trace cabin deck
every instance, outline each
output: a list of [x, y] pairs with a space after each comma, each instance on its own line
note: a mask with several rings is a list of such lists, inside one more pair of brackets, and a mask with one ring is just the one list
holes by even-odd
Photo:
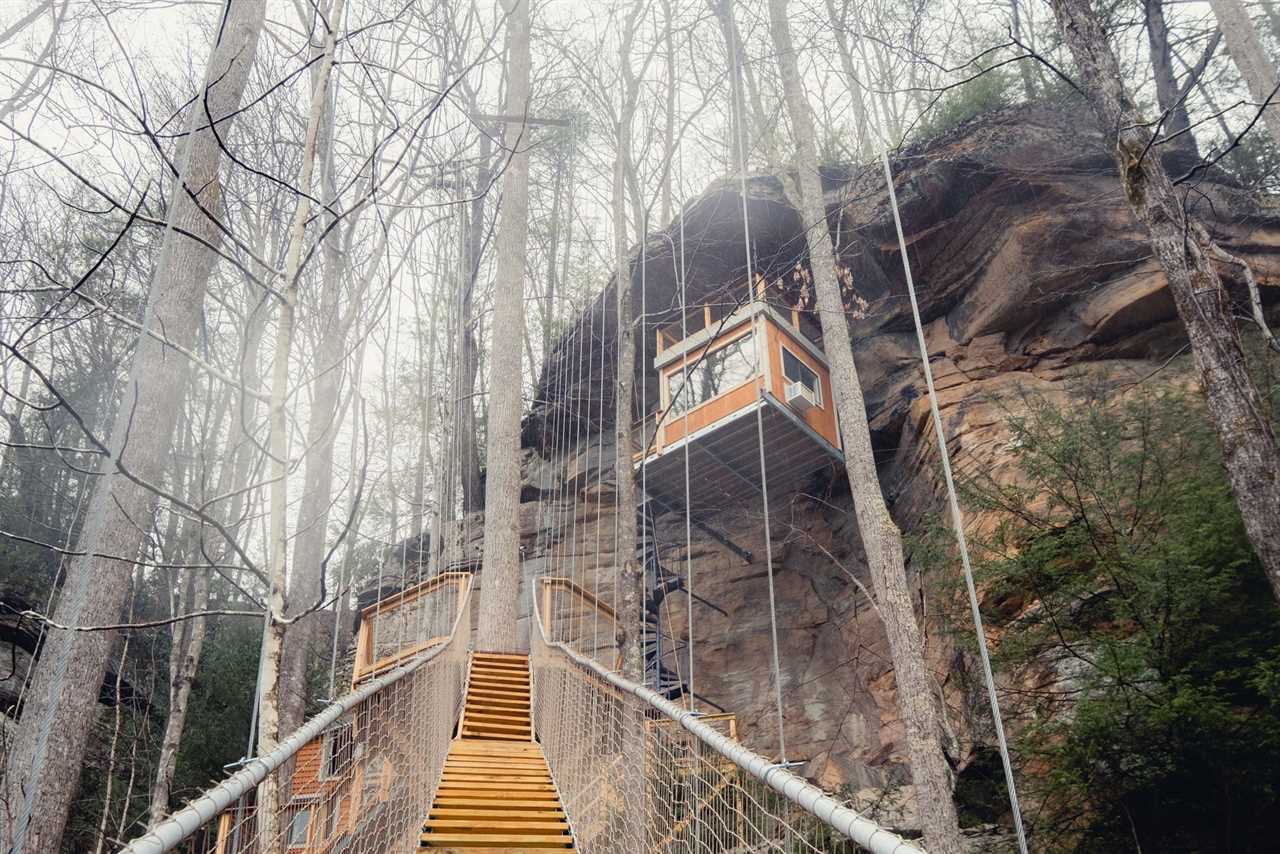
[[637, 464], [643, 489], [650, 495], [677, 505], [685, 504], [685, 449], [687, 441], [689, 464], [688, 504], [695, 510], [703, 511], [742, 506], [745, 492], [753, 496], [761, 492], [760, 443], [756, 412], [762, 417], [768, 489], [772, 500], [802, 488], [820, 469], [843, 460], [842, 453], [771, 394], [764, 394], [748, 405], [663, 448], [662, 454], [650, 454]]

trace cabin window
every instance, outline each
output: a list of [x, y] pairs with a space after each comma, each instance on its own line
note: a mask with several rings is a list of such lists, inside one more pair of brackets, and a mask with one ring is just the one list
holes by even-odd
[[308, 831], [312, 810], [308, 807], [300, 809], [293, 814], [289, 827], [287, 844], [289, 848], [301, 848], [306, 847], [308, 840]]
[[754, 335], [748, 334], [695, 360], [691, 360], [687, 368], [689, 382], [687, 392], [682, 386], [684, 378], [682, 371], [677, 371], [668, 376], [668, 390], [671, 403], [669, 415], [679, 415], [745, 383], [757, 375], [757, 368]]
[[821, 383], [817, 374], [796, 356], [791, 350], [783, 345], [782, 350], [782, 373], [787, 383], [798, 382], [811, 391], [818, 406], [823, 404]]
[[353, 747], [353, 733], [352, 724], [348, 723], [327, 731], [325, 735], [323, 761], [321, 767], [321, 779], [327, 779], [341, 775], [349, 768], [352, 759]]

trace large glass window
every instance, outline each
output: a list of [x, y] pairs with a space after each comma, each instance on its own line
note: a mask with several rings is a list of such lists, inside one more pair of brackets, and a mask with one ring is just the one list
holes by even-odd
[[811, 391], [818, 406], [822, 406], [822, 394], [821, 383], [816, 372], [811, 369], [790, 350], [785, 345], [782, 349], [782, 371], [787, 383], [798, 382]]
[[688, 367], [689, 390], [682, 389], [683, 378], [682, 372], [678, 371], [668, 377], [668, 389], [671, 402], [670, 415], [678, 415], [744, 383], [757, 375], [757, 368], [754, 335], [747, 334], [727, 345], [712, 351], [698, 361], [691, 360]]

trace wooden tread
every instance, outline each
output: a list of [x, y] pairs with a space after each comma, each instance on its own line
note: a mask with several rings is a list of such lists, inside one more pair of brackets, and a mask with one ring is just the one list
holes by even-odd
[[507, 654], [474, 653], [472, 659], [459, 737], [452, 742], [430, 812], [424, 823], [419, 844], [422, 849], [480, 852], [485, 849], [568, 850], [575, 848], [572, 835], [542, 749], [533, 739], [530, 711], [530, 677], [527, 657]]

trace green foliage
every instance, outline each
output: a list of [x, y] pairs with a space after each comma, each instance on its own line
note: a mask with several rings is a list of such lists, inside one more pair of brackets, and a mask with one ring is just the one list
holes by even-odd
[[261, 623], [256, 620], [239, 619], [234, 621], [214, 621], [206, 643], [196, 680], [193, 685], [188, 712], [188, 726], [179, 751], [172, 796], [173, 802], [179, 804], [226, 775], [225, 765], [243, 757], [250, 726], [261, 636]]
[[1239, 145], [1226, 155], [1218, 164], [1250, 191], [1261, 194], [1280, 194], [1280, 149], [1261, 128], [1255, 128], [1242, 139]]
[[1022, 477], [1015, 486], [982, 477], [967, 483], [971, 504], [1007, 519], [984, 543], [976, 570], [985, 592], [985, 617], [1000, 634], [995, 663], [1027, 690], [1009, 697], [1017, 757], [1034, 811], [1038, 850], [1083, 852], [1148, 851], [1268, 851], [1280, 828], [1280, 616], [1232, 501], [1216, 442], [1197, 399], [1185, 393], [1141, 391], [1122, 396], [1098, 382], [1065, 407], [1027, 394], [1009, 423]]
[[1017, 77], [1001, 68], [989, 71], [946, 92], [921, 118], [913, 135], [917, 141], [931, 139], [941, 135], [977, 115], [1009, 105], [1016, 99]]

